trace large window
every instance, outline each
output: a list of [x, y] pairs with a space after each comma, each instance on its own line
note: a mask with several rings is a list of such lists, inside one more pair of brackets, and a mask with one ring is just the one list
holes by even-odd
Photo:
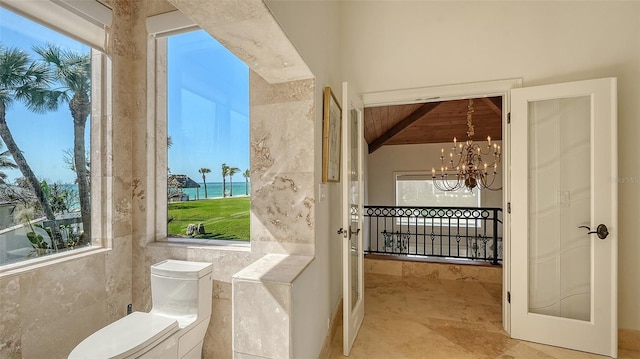
[[[404, 173], [398, 172], [394, 174], [396, 193], [396, 206], [423, 207], [481, 207], [481, 203], [480, 190], [471, 191], [464, 188], [454, 191], [447, 192], [438, 190], [434, 184], [431, 174], [426, 172]], [[478, 222], [474, 220], [438, 219], [412, 219], [419, 225], [425, 225], [472, 226], [479, 226]], [[400, 221], [408, 221], [411, 219], [401, 218]]]
[[396, 195], [396, 206], [417, 206], [440, 207], [481, 207], [480, 190], [471, 191], [464, 188], [448, 192], [438, 190], [434, 185], [431, 173], [395, 173]]
[[92, 245], [91, 176], [91, 158], [92, 118], [99, 118], [100, 106], [92, 102], [101, 97], [101, 85], [94, 71], [100, 72], [102, 47], [106, 38], [103, 26], [94, 25], [100, 21], [93, 17], [89, 20], [81, 15], [87, 11], [106, 21], [110, 21], [110, 11], [99, 3], [85, 2], [86, 8], [82, 11], [71, 10], [52, 1], [26, 2], [7, 1], [0, 9], [0, 266], [86, 247]]
[[168, 236], [201, 239], [218, 239], [249, 240], [250, 187], [249, 148], [249, 71], [246, 65], [203, 30], [198, 30], [166, 37], [167, 69], [167, 110], [168, 172], [167, 176]]

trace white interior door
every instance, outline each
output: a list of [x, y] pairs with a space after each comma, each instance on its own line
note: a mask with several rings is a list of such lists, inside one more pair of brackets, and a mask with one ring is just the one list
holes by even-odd
[[363, 210], [363, 183], [362, 179], [363, 161], [362, 147], [363, 133], [363, 105], [357, 96], [348, 92], [349, 90], [346, 81], [343, 85], [342, 109], [342, 169], [343, 227], [344, 231], [343, 250], [343, 354], [348, 357], [364, 317], [363, 250], [362, 216]]
[[569, 83], [513, 89], [511, 96], [511, 335], [515, 338], [615, 357], [617, 353], [617, 186], [616, 78], [608, 78]]

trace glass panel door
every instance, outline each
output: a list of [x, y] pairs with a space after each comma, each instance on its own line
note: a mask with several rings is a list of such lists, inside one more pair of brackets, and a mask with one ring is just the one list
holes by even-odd
[[617, 183], [611, 179], [617, 177], [616, 79], [608, 78], [517, 89], [511, 90], [511, 112], [509, 156], [510, 239], [509, 282], [511, 323], [511, 334], [514, 338], [615, 357], [617, 352], [617, 201]]
[[342, 123], [343, 153], [342, 161], [343, 181], [342, 185], [344, 237], [343, 244], [343, 354], [348, 357], [364, 317], [363, 236], [362, 230], [363, 194], [362, 172], [363, 166], [362, 142], [363, 138], [362, 119], [362, 106], [358, 97], [350, 93], [346, 81], [343, 85], [343, 102]]
[[577, 224], [590, 226], [590, 132], [591, 102], [589, 96], [529, 102], [529, 294], [529, 312], [581, 320], [590, 321], [591, 274], [591, 240]]

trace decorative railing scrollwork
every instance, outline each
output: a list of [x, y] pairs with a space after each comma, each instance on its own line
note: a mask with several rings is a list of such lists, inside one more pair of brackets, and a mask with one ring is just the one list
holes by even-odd
[[365, 234], [368, 232], [367, 253], [432, 257], [446, 257], [488, 261], [494, 264], [499, 264], [502, 260], [502, 208], [430, 207], [365, 206], [364, 211]]

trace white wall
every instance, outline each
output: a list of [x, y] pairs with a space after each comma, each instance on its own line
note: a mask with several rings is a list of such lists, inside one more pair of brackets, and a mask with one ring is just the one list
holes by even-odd
[[342, 295], [342, 283], [341, 242], [336, 233], [341, 217], [340, 207], [341, 199], [341, 190], [340, 183], [331, 183], [323, 184], [325, 191], [325, 198], [321, 200], [319, 193], [321, 184], [322, 152], [322, 116], [323, 90], [325, 86], [330, 86], [338, 99], [342, 96], [341, 85], [339, 47], [341, 34], [339, 23], [339, 3], [331, 1], [267, 1], [265, 2], [315, 76], [315, 118], [315, 165], [316, 173], [315, 183], [316, 189], [315, 218], [316, 258], [305, 271], [305, 275], [314, 285], [312, 290], [308, 292], [308, 300], [313, 302], [314, 311], [309, 312], [307, 316], [309, 333], [305, 334], [305, 338], [314, 338], [316, 342], [309, 340], [303, 344], [308, 348], [301, 348], [302, 352], [311, 352], [317, 348], [317, 341], [325, 339], [327, 320], [331, 319]]
[[[432, 168], [440, 169], [440, 152], [443, 147], [446, 153], [451, 144], [421, 144], [417, 145], [401, 145], [383, 146], [367, 156], [368, 170], [367, 182], [368, 186], [368, 205], [384, 205], [395, 206], [395, 181], [394, 172], [402, 172], [425, 171], [430, 175]], [[482, 207], [502, 207], [502, 191], [493, 191], [485, 190], [481, 192]], [[500, 170], [495, 183], [496, 188], [502, 187], [502, 171]], [[481, 146], [486, 145], [486, 142], [478, 141]], [[502, 141], [494, 141], [499, 145]]]
[[[340, 81], [345, 79], [357, 85], [362, 93], [522, 77], [526, 86], [613, 76], [618, 77], [619, 143], [619, 177], [630, 180], [621, 181], [619, 189], [619, 327], [640, 330], [640, 284], [637, 280], [640, 230], [634, 223], [640, 210], [640, 158], [633, 150], [640, 126], [637, 116], [640, 111], [640, 36], [640, 1], [582, 1], [457, 2], [423, 1], [266, 1], [316, 77], [317, 94], [323, 85], [330, 85], [340, 99]], [[324, 237], [333, 244], [333, 222], [336, 211], [329, 212], [329, 206], [336, 202], [337, 185], [328, 185], [328, 202], [317, 203], [317, 253], [330, 252], [330, 288], [332, 300], [337, 294], [334, 268], [340, 266], [334, 246], [321, 243]], [[316, 141], [316, 153], [320, 154], [320, 142]]]
[[640, 330], [640, 291], [638, 257], [640, 250], [640, 229], [635, 222], [640, 211], [640, 160], [635, 145], [640, 129], [639, 112], [640, 84], [640, 1], [602, 1], [521, 1], [517, 2], [499, 1], [452, 2], [430, 1], [346, 1], [341, 3], [343, 21], [341, 53], [345, 74], [357, 81], [363, 93], [521, 77], [524, 86], [528, 86], [612, 76], [618, 78], [618, 104], [619, 178], [619, 227], [619, 328]]

